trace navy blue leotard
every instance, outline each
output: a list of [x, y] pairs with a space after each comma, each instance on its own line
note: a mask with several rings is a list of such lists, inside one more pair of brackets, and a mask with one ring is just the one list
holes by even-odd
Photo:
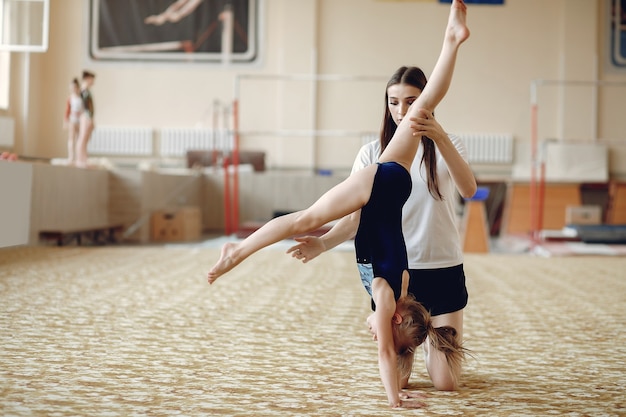
[[360, 223], [355, 239], [355, 248], [358, 263], [367, 264], [372, 264], [374, 277], [384, 278], [393, 290], [396, 301], [400, 296], [403, 272], [408, 269], [408, 261], [405, 242], [402, 231], [402, 207], [410, 195], [412, 184], [409, 172], [402, 166], [395, 162], [379, 163], [375, 176], [369, 201], [361, 209]]

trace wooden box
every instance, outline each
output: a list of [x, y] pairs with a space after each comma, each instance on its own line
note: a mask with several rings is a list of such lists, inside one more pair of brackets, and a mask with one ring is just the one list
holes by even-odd
[[200, 239], [201, 233], [201, 216], [199, 207], [191, 206], [187, 207], [182, 207], [170, 210], [161, 210], [153, 212], [151, 218], [151, 240], [157, 242], [168, 242], [195, 241]]
[[602, 208], [597, 205], [585, 205], [575, 206], [571, 205], [566, 207], [566, 225], [597, 225], [602, 223]]

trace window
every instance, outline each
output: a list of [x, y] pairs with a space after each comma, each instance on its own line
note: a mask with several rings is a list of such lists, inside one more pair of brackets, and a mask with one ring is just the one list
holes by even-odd
[[0, 0], [0, 50], [24, 52], [45, 52], [48, 48], [49, 1], [50, 0]]

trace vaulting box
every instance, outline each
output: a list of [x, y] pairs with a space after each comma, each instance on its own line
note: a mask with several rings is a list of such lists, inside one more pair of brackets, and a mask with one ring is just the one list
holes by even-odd
[[182, 207], [169, 210], [161, 210], [153, 212], [151, 218], [151, 235], [152, 241], [159, 242], [194, 241], [200, 239], [201, 233], [201, 216], [199, 207], [192, 206]]
[[578, 206], [566, 206], [566, 225], [597, 225], [602, 223], [602, 208], [597, 205], [582, 205]]

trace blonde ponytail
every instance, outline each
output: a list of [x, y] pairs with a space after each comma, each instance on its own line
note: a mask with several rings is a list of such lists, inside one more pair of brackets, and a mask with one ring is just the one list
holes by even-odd
[[457, 330], [450, 326], [446, 326], [435, 328], [432, 323], [431, 315], [422, 304], [416, 301], [413, 295], [410, 294], [399, 299], [397, 303], [397, 311], [402, 315], [403, 319], [401, 323], [393, 328], [394, 340], [396, 346], [398, 370], [401, 378], [406, 378], [410, 375], [415, 351], [428, 337], [433, 348], [444, 353], [448, 364], [454, 378], [458, 383], [460, 376], [461, 367], [465, 358], [466, 350], [459, 339]]

